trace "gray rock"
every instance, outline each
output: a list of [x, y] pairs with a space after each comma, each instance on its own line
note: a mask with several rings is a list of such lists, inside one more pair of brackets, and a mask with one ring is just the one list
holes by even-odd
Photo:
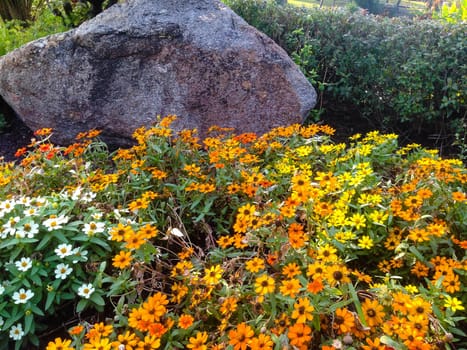
[[0, 58], [0, 94], [31, 129], [54, 127], [54, 141], [63, 144], [72, 143], [77, 133], [94, 128], [102, 130], [105, 141], [118, 146], [128, 144], [134, 129], [142, 125], [151, 125], [157, 115], [177, 114], [178, 119], [174, 127], [179, 130], [185, 128], [198, 128], [202, 136], [211, 125], [235, 128], [237, 132], [252, 132], [263, 133], [277, 126], [302, 122], [316, 102], [316, 92], [287, 54], [269, 38], [255, 29], [217, 0], [129, 0], [122, 4], [116, 5], [76, 29], [34, 41]]

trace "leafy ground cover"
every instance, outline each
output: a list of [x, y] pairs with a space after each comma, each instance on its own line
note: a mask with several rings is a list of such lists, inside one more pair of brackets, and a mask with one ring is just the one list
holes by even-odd
[[[460, 160], [440, 158], [437, 153], [414, 144], [399, 148], [396, 135], [373, 132], [351, 136], [345, 143], [332, 142], [333, 129], [327, 125], [283, 126], [261, 136], [250, 134], [234, 135], [229, 129], [212, 128], [210, 136], [201, 142], [193, 130], [174, 131], [169, 127], [175, 117], [169, 116], [149, 127], [135, 130], [135, 147], [111, 152], [97, 139], [99, 132], [94, 130], [78, 135], [76, 144], [62, 148], [49, 143], [50, 129], [39, 130], [29, 146], [18, 150], [19, 162], [0, 164], [0, 212], [2, 231], [0, 238], [0, 337], [3, 348], [92, 349], [183, 349], [406, 349], [465, 348], [465, 330], [467, 221], [466, 170]], [[39, 335], [50, 332], [48, 325], [59, 316], [70, 335], [44, 341]]]

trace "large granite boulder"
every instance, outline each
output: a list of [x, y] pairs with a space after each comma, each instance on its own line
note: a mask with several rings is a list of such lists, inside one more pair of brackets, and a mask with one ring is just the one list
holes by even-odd
[[76, 29], [34, 41], [0, 58], [0, 94], [31, 129], [50, 127], [55, 128], [54, 141], [63, 144], [72, 142], [77, 133], [94, 128], [102, 130], [104, 140], [114, 145], [127, 145], [134, 129], [142, 125], [150, 125], [157, 115], [177, 114], [176, 129], [197, 128], [203, 136], [209, 126], [216, 125], [235, 128], [237, 132], [251, 132], [264, 133], [276, 126], [302, 122], [316, 101], [316, 92], [287, 54], [270, 39], [249, 25], [218, 0], [129, 0], [105, 11]]

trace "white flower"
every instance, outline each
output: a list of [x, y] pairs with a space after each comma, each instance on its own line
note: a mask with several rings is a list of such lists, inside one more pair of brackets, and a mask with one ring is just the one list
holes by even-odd
[[15, 262], [15, 264], [18, 270], [24, 272], [28, 271], [32, 266], [32, 260], [28, 257], [22, 257], [20, 260]]
[[54, 251], [59, 257], [63, 259], [64, 258], [67, 256], [71, 255], [73, 252], [72, 253], [73, 248], [71, 244], [61, 243]]
[[96, 233], [102, 233], [105, 229], [105, 223], [101, 222], [98, 222], [92, 221], [90, 222], [85, 224], [83, 230], [84, 233], [89, 236], [93, 236]]
[[79, 199], [81, 197], [82, 189], [79, 185], [74, 191], [72, 194], [71, 199], [75, 201]]
[[19, 198], [17, 202], [19, 204], [21, 204], [27, 207], [31, 205], [31, 198], [26, 196], [23, 196]]
[[[91, 217], [95, 220], [100, 220], [102, 218], [103, 214], [102, 212], [96, 211], [92, 213]], [[93, 209], [95, 210], [94, 207]]]
[[12, 236], [14, 236], [16, 232], [16, 224], [18, 224], [20, 220], [20, 217], [16, 216], [17, 217], [13, 217], [9, 218], [7, 222], [2, 226], [4, 230], [2, 232], [2, 238], [6, 238], [8, 234]]
[[19, 340], [24, 336], [24, 332], [22, 329], [22, 325], [18, 323], [18, 324], [11, 327], [9, 335], [11, 339], [15, 340], [15, 341]]
[[82, 250], [81, 252], [80, 248], [75, 248], [74, 250], [73, 248], [72, 254], [74, 255], [79, 259], [75, 259], [72, 261], [74, 265], [75, 264], [79, 261], [85, 262], [88, 260], [87, 253], [88, 255], [88, 251], [86, 250]]
[[47, 227], [48, 231], [51, 231], [62, 228], [63, 227], [62, 225], [67, 223], [69, 219], [67, 216], [61, 215], [58, 217], [52, 216], [48, 219], [43, 222], [43, 225]]
[[28, 238], [33, 238], [39, 231], [39, 225], [36, 223], [31, 221], [31, 222], [24, 223], [22, 226], [17, 229], [16, 235], [20, 237], [21, 238], [27, 237]]
[[83, 202], [89, 203], [90, 202], [96, 197], [96, 193], [92, 192], [86, 192], [88, 193], [84, 193], [81, 198]]
[[13, 299], [15, 304], [24, 304], [35, 295], [34, 294], [31, 290], [26, 290], [22, 288], [19, 291], [14, 293], [12, 299]]
[[35, 207], [31, 207], [27, 208], [27, 209], [23, 211], [23, 214], [28, 217], [31, 216], [37, 216], [39, 212], [37, 208]]
[[22, 325], [18, 323], [18, 324], [11, 327], [9, 335], [11, 339], [15, 340], [15, 341], [19, 340], [24, 336], [24, 332], [22, 328]]
[[78, 295], [87, 299], [89, 299], [91, 295], [95, 290], [95, 288], [91, 285], [93, 284], [83, 284], [78, 290]]
[[0, 217], [3, 217], [3, 215], [8, 213], [12, 211], [14, 208], [16, 204], [14, 201], [10, 200], [6, 200], [1, 202], [0, 203]]
[[55, 271], [54, 270], [56, 279], [61, 279], [63, 280], [67, 278], [67, 276], [74, 270], [67, 264], [61, 263], [57, 265]]
[[0, 286], [0, 295], [2, 295], [4, 293], [5, 289], [3, 285], [1, 283]]

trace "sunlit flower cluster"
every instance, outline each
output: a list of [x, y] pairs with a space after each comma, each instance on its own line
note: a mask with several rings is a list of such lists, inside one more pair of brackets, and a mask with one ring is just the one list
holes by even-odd
[[[134, 132], [135, 146], [109, 153], [101, 143], [90, 140], [94, 133], [80, 135], [81, 142], [68, 151], [48, 143], [48, 130], [41, 141], [35, 140], [17, 169], [3, 164], [3, 180], [16, 175], [20, 182], [4, 181], [0, 211], [3, 246], [7, 272], [3, 277], [1, 298], [13, 305], [24, 305], [23, 316], [1, 328], [7, 338], [19, 342], [32, 332], [26, 321], [29, 308], [39, 320], [47, 315], [35, 304], [58, 307], [66, 298], [44, 296], [37, 284], [76, 299], [78, 313], [91, 306], [102, 310], [107, 298], [114, 307], [110, 323], [79, 321], [70, 331], [71, 341], [60, 338], [50, 342], [46, 349], [254, 349], [432, 349], [459, 339], [465, 326], [467, 221], [466, 170], [461, 161], [441, 158], [417, 145], [399, 153], [396, 135], [373, 132], [352, 137], [348, 143], [332, 143], [333, 128], [321, 125], [279, 127], [262, 136], [247, 134], [235, 135], [230, 129], [214, 127], [203, 141], [198, 138], [195, 130], [174, 131], [170, 125], [177, 119], [170, 115], [149, 128], [141, 127]], [[28, 179], [48, 180], [54, 193], [32, 184], [18, 196], [11, 195]], [[29, 250], [14, 247], [21, 241]], [[33, 254], [32, 244], [40, 254]], [[70, 175], [62, 180], [63, 171]], [[64, 166], [57, 171], [54, 164]]]

